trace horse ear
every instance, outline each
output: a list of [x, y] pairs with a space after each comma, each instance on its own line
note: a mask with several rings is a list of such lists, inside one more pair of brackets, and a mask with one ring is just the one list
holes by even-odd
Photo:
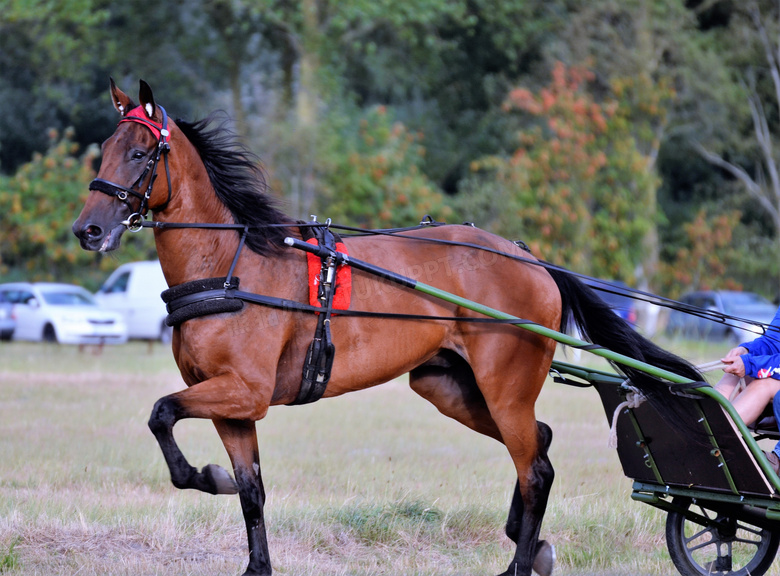
[[116, 86], [113, 78], [110, 78], [110, 91], [113, 105], [118, 112], [123, 116], [124, 116], [135, 107], [133, 101], [123, 92]]
[[143, 109], [150, 120], [153, 120], [157, 109], [154, 100], [151, 87], [143, 80], [140, 80], [139, 98]]

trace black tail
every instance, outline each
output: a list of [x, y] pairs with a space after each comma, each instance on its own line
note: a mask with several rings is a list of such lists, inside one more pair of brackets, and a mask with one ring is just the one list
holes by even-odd
[[[704, 380], [699, 371], [687, 361], [661, 348], [639, 334], [625, 321], [613, 312], [611, 308], [588, 287], [571, 274], [558, 269], [547, 268], [558, 286], [562, 300], [562, 321], [561, 332], [565, 330], [572, 319], [579, 329], [585, 340], [604, 347], [618, 353], [668, 371], [696, 382]], [[613, 363], [614, 367], [622, 373], [656, 406], [670, 408], [673, 414], [673, 399], [668, 393], [668, 384], [653, 376], [634, 368]]]

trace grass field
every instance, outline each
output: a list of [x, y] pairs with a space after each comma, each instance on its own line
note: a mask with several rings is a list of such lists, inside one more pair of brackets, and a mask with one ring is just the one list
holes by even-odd
[[[241, 574], [246, 564], [246, 545], [238, 498], [175, 490], [170, 483], [166, 467], [146, 422], [154, 400], [183, 386], [167, 347], [137, 343], [106, 349], [99, 355], [72, 347], [4, 343], [0, 345], [0, 573], [18, 575], [188, 575]], [[273, 566], [278, 575], [493, 575], [505, 569], [514, 550], [502, 532], [513, 485], [513, 469], [503, 447], [443, 417], [399, 380], [367, 391], [307, 406], [274, 408], [258, 426], [262, 464], [268, 499], [266, 509]], [[556, 434], [550, 454], [557, 474], [542, 534], [556, 545], [559, 575], [656, 575], [676, 573], [664, 546], [664, 514], [629, 499], [631, 481], [623, 476], [616, 453], [607, 447], [608, 424], [596, 392], [548, 383], [538, 404], [538, 418], [550, 424]], [[194, 466], [215, 462], [229, 468], [226, 454], [209, 422], [184, 421], [176, 427], [178, 441]], [[716, 359], [723, 347], [671, 347], [694, 362]]]

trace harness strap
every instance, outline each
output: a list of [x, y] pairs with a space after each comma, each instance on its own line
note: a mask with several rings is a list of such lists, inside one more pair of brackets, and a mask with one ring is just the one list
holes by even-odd
[[308, 349], [303, 367], [301, 385], [297, 398], [289, 405], [297, 405], [311, 403], [321, 398], [324, 393], [331, 376], [332, 365], [335, 357], [335, 347], [332, 342], [330, 326], [333, 307], [337, 263], [335, 257], [337, 240], [328, 227], [322, 228], [312, 228], [301, 230], [305, 234], [306, 230], [312, 233], [318, 244], [326, 253], [320, 257], [321, 261], [321, 267], [318, 285], [318, 298], [322, 312], [317, 314], [317, 324], [314, 337]]
[[[226, 280], [224, 277], [205, 280], [200, 280], [186, 283], [167, 290], [162, 293], [169, 315], [193, 305], [206, 301], [241, 301], [291, 312], [318, 314], [322, 313], [322, 308], [288, 299], [252, 293], [232, 288], [226, 289], [222, 286]], [[398, 320], [450, 321], [455, 322], [520, 325], [521, 324], [534, 324], [531, 320], [452, 316], [441, 316], [414, 314], [376, 312], [355, 310], [338, 310], [339, 316], [363, 318], [380, 318]], [[179, 296], [170, 293], [180, 288], [201, 285], [208, 282], [219, 287], [196, 289], [188, 294]], [[184, 321], [171, 322], [170, 317], [166, 321], [167, 325], [174, 326]], [[235, 276], [232, 280], [234, 287], [238, 285], [238, 280]], [[191, 315], [188, 319], [196, 317]]]

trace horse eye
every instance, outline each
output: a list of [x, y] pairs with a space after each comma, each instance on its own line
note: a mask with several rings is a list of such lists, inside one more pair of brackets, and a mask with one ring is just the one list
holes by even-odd
[[134, 160], [144, 159], [145, 155], [144, 153], [139, 151], [135, 151], [134, 153], [133, 151], [131, 158]]

